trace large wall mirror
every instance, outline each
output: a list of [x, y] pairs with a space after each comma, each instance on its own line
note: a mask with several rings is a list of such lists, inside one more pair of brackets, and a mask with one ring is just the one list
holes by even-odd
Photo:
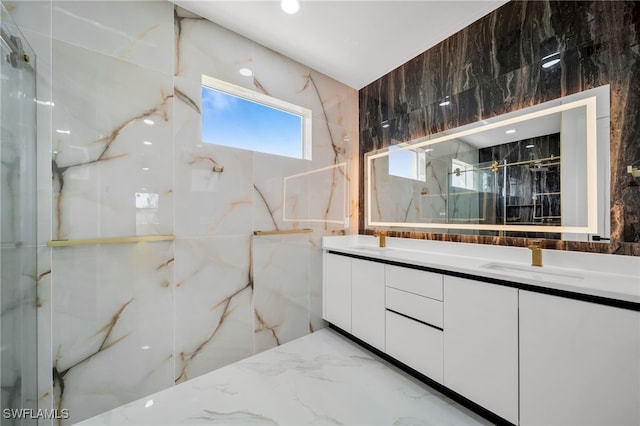
[[534, 237], [575, 241], [608, 241], [610, 232], [609, 155], [609, 89], [607, 85], [416, 140], [395, 142], [391, 147], [365, 154], [365, 226], [371, 228], [399, 228], [425, 232]]

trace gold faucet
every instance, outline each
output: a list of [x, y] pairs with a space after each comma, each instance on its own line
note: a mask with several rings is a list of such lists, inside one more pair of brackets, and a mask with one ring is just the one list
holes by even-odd
[[541, 241], [539, 240], [532, 240], [528, 246], [528, 247], [532, 252], [532, 264], [530, 265], [535, 266], [542, 267], [542, 260]]
[[379, 247], [384, 248], [382, 247], [386, 247], [386, 231], [380, 230], [376, 230], [378, 231], [374, 231], [374, 237], [379, 237]]

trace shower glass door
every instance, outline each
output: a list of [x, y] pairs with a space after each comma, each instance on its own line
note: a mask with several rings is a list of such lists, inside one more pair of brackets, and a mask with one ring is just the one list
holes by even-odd
[[36, 260], [36, 144], [35, 55], [0, 2], [0, 220], [0, 382], [2, 411], [0, 421], [1, 425], [28, 425], [37, 423], [37, 385]]

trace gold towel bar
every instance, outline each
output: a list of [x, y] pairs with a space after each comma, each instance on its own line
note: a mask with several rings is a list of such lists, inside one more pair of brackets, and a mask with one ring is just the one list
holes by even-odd
[[281, 230], [267, 231], [254, 231], [254, 235], [258, 236], [271, 235], [294, 234], [306, 233], [310, 233], [314, 231], [313, 230], [309, 228], [304, 228], [302, 229]]
[[82, 239], [84, 240], [54, 240], [48, 241], [47, 245], [50, 247], [65, 247], [69, 246], [92, 245], [115, 244], [122, 244], [142, 242], [167, 241], [171, 241], [175, 239], [175, 235], [150, 235], [148, 236], [116, 237], [112, 238]]

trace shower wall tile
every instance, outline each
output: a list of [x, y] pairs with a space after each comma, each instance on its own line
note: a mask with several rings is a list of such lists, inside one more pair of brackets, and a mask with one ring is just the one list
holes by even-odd
[[252, 259], [254, 279], [255, 303], [255, 351], [260, 352], [287, 342], [309, 333], [311, 329], [309, 317], [309, 258], [311, 250], [309, 239], [305, 234], [289, 236], [253, 236], [253, 255]]
[[27, 260], [34, 258], [36, 249], [34, 245], [13, 247], [6, 242], [0, 250], [0, 255], [2, 259], [1, 281], [12, 285], [2, 285], [0, 292], [0, 332], [3, 336], [1, 365], [2, 369], [2, 376], [0, 382], [3, 391], [1, 397], [2, 408], [34, 408], [38, 402], [30, 397], [37, 394], [35, 374], [37, 362], [35, 336], [37, 327], [35, 307], [36, 301], [34, 269], [35, 265]]
[[314, 90], [309, 68], [261, 45], [254, 44], [253, 51], [253, 85], [251, 89], [299, 106], [312, 109], [314, 116], [319, 113], [318, 109], [313, 109], [311, 103], [317, 95]]
[[285, 226], [298, 227], [301, 221], [306, 223], [311, 217], [309, 210], [309, 181], [314, 178], [317, 173], [313, 171], [290, 175], [284, 178], [283, 203], [283, 223]]
[[334, 165], [351, 160], [354, 152], [350, 145], [350, 141], [353, 135], [349, 128], [330, 123], [321, 119], [314, 119], [312, 127], [313, 147], [311, 164], [316, 168], [329, 165]]
[[[310, 331], [315, 331], [325, 327], [325, 323], [322, 317], [322, 305], [323, 299], [322, 294], [324, 269], [322, 248], [322, 236], [324, 232], [321, 227], [320, 232], [315, 232], [309, 236], [309, 302], [309, 323]], [[320, 224], [314, 224], [316, 228]]]
[[51, 42], [50, 31], [51, 10], [49, 1], [12, 1], [3, 3], [7, 9], [25, 37], [26, 41], [35, 53], [36, 74], [37, 122], [37, 150], [36, 148], [38, 174], [37, 179], [37, 192], [38, 218], [37, 237], [39, 243], [43, 243], [51, 239], [51, 231], [50, 220], [52, 208], [51, 195], [51, 132], [52, 97], [51, 90]]
[[53, 251], [52, 266], [54, 292], [52, 300], [53, 320], [53, 369], [55, 408], [68, 408], [72, 417], [64, 424], [70, 424], [164, 388], [173, 385], [173, 316], [173, 242], [147, 244], [60, 248]]
[[[51, 75], [47, 73], [37, 72], [37, 79], [36, 83], [38, 104], [37, 105], [37, 147], [36, 151], [37, 157], [37, 190], [38, 194], [37, 203], [37, 210], [38, 222], [37, 233], [38, 243], [42, 244], [52, 239], [51, 217], [52, 211], [51, 183], [53, 178], [51, 169], [52, 147], [52, 135], [51, 131], [52, 121], [52, 111], [54, 107], [52, 103], [52, 94]], [[34, 33], [29, 33], [27, 36], [37, 55], [36, 61], [38, 70], [44, 70], [51, 69], [51, 39]]]
[[[62, 424], [69, 424], [205, 373], [325, 326], [321, 316], [321, 236], [348, 232], [341, 223], [326, 223], [327, 218], [341, 218], [345, 207], [355, 220], [358, 127], [357, 92], [296, 62], [165, 1], [37, 2], [11, 2], [12, 14], [23, 23], [38, 55], [38, 99], [56, 106], [38, 105], [38, 178], [40, 182], [38, 300], [40, 408], [68, 408], [73, 416]], [[297, 160], [204, 143], [201, 139], [201, 74], [301, 105], [313, 111], [312, 160]], [[49, 239], [74, 239], [174, 233], [176, 241], [127, 245], [50, 248], [43, 246]], [[252, 237], [253, 229], [286, 229], [310, 227], [314, 233], [279, 237]], [[310, 172], [297, 180], [284, 199], [284, 178]], [[242, 66], [255, 71], [250, 79], [237, 73]], [[283, 221], [283, 207], [291, 206], [290, 221]]]
[[[181, 77], [175, 77], [175, 114], [176, 118], [175, 127], [175, 196], [176, 200], [175, 211], [176, 218], [175, 229], [176, 236], [249, 235], [252, 231], [252, 210], [253, 178], [252, 172], [253, 156], [250, 151], [236, 149], [205, 143], [201, 140], [201, 83]], [[214, 168], [223, 168], [223, 172], [214, 171]]]
[[343, 85], [329, 77], [314, 70], [309, 70], [309, 76], [308, 89], [311, 93], [311, 101], [309, 108], [315, 112], [314, 117], [336, 126], [347, 129], [357, 127], [357, 98], [354, 91], [345, 91]]
[[253, 70], [253, 42], [184, 9], [176, 6], [175, 11], [175, 62], [174, 75], [194, 81], [200, 82], [203, 74], [246, 88], [253, 88], [253, 79], [244, 77], [237, 71], [241, 68], [247, 68]]
[[[37, 362], [38, 386], [37, 395], [39, 408], [48, 409], [54, 409], [54, 399], [52, 390], [53, 384], [53, 380], [51, 372], [51, 368], [53, 364], [52, 341], [52, 282], [51, 263], [52, 249], [45, 246], [39, 246], [37, 250], [36, 300], [37, 316], [37, 334], [38, 338], [37, 353]], [[52, 420], [39, 419], [38, 425], [52, 424]]]
[[[254, 181], [253, 210], [253, 219], [255, 230], [267, 231], [295, 227], [299, 225], [298, 219], [303, 219], [307, 216], [290, 218], [294, 221], [285, 224], [283, 212], [284, 206], [284, 178], [307, 172], [309, 165], [307, 161], [268, 154], [254, 153], [254, 165], [253, 169]], [[300, 202], [299, 209], [295, 209], [301, 214], [305, 214], [307, 204], [306, 199]]]
[[[55, 104], [53, 115], [53, 163], [54, 183], [53, 206], [53, 231], [55, 239], [87, 238], [153, 234], [170, 234], [173, 230], [173, 177], [171, 172], [173, 145], [172, 134], [173, 90], [171, 77], [129, 63], [54, 40], [53, 47], [53, 97]], [[137, 193], [149, 193], [158, 198], [157, 205], [141, 225], [136, 204]], [[145, 124], [146, 119], [152, 120], [154, 124]]]
[[249, 356], [253, 354], [253, 284], [249, 261], [251, 251], [250, 240], [248, 236], [197, 238], [180, 239], [176, 241], [176, 256], [175, 323], [176, 329], [174, 382], [179, 383]]
[[309, 208], [308, 217], [316, 223], [324, 223], [328, 229], [343, 229], [345, 220], [349, 215], [348, 195], [349, 193], [349, 184], [348, 180], [350, 171], [345, 161], [332, 166], [318, 169], [309, 175], [307, 191], [306, 194], [314, 194], [314, 197], [308, 197]]
[[52, 35], [54, 39], [91, 50], [169, 75], [173, 74], [173, 60], [172, 49], [166, 49], [173, 44], [174, 33], [173, 24], [173, 4], [165, 1], [147, 1], [143, 2], [129, 1], [122, 2], [116, 8], [111, 1], [56, 1], [52, 1]]
[[38, 192], [38, 217], [37, 234], [38, 242], [42, 243], [51, 239], [51, 228], [50, 224], [51, 210], [51, 166], [51, 112], [52, 106], [46, 102], [51, 102], [51, 39], [50, 35], [51, 27], [51, 13], [50, 2], [44, 1], [20, 2], [12, 1], [3, 3], [20, 29], [25, 38], [22, 42], [28, 43], [35, 53], [36, 75], [36, 97], [39, 102], [37, 106], [37, 150], [36, 148], [38, 174], [36, 187]]
[[[5, 0], [3, 4], [15, 22], [20, 28], [23, 33], [30, 32], [36, 33], [47, 38], [51, 38], [51, 0], [45, 0], [41, 1], [37, 0], [32, 1], [12, 0], [7, 1]], [[36, 52], [39, 54], [43, 52]]]
[[351, 148], [352, 142], [358, 138], [356, 131], [344, 127], [318, 120], [314, 120], [313, 137], [314, 143], [311, 170], [315, 172], [309, 182], [309, 193], [314, 195], [309, 198], [310, 210], [309, 214], [311, 218], [323, 220], [330, 229], [343, 229], [344, 225], [333, 223], [335, 221], [344, 221], [344, 217], [356, 213], [350, 204], [350, 194], [354, 194], [352, 184], [357, 181], [357, 151]]

